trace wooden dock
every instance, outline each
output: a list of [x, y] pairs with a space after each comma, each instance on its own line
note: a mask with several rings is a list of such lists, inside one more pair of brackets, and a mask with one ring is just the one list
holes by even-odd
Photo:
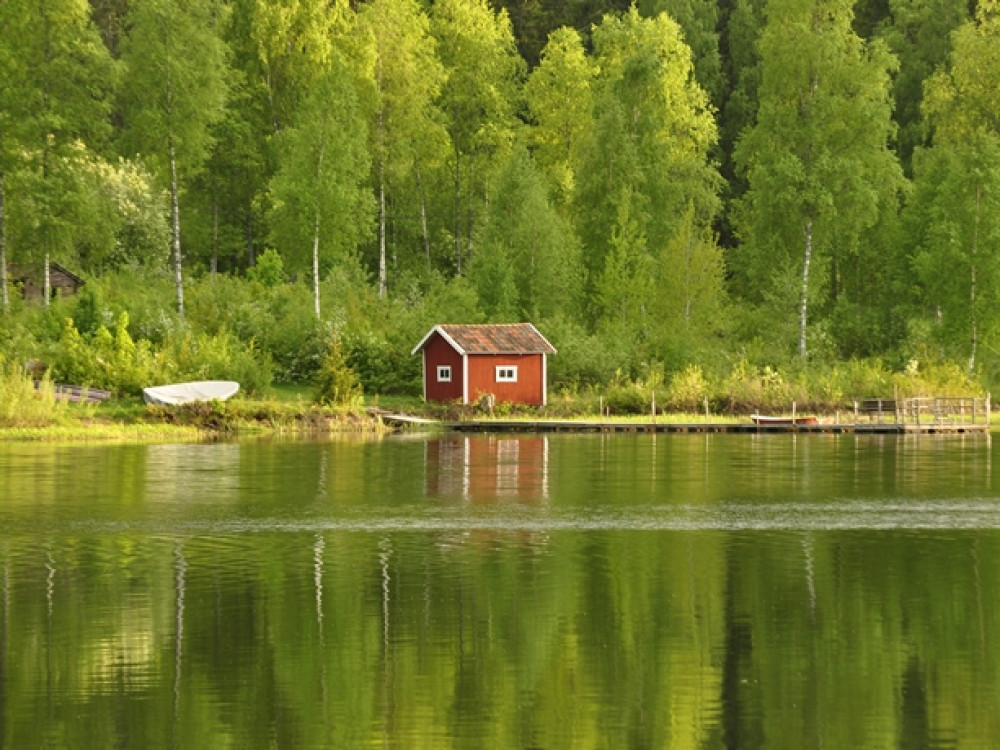
[[735, 421], [677, 423], [651, 417], [646, 421], [606, 419], [591, 420], [543, 419], [473, 419], [444, 422], [390, 413], [380, 410], [368, 410], [388, 424], [400, 427], [435, 427], [453, 432], [508, 433], [639, 433], [804, 434], [964, 434], [987, 433], [990, 428], [990, 397], [980, 398], [937, 398], [865, 399], [854, 401], [852, 407], [832, 418], [806, 419], [792, 417], [773, 422]]
[[687, 433], [756, 434], [967, 434], [989, 432], [988, 423], [934, 423], [928, 422], [908, 424], [887, 422], [877, 423], [757, 424], [749, 422], [705, 423], [636, 422], [610, 421], [550, 420], [491, 420], [462, 421], [442, 423], [443, 429], [460, 432], [503, 433], [634, 433], [670, 434]]

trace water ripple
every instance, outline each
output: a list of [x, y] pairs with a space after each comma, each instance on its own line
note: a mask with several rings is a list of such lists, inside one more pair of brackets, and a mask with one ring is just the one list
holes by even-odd
[[545, 510], [505, 509], [488, 512], [449, 512], [413, 510], [391, 514], [351, 514], [334, 517], [228, 519], [110, 522], [72, 521], [63, 529], [87, 533], [138, 533], [200, 535], [339, 531], [378, 532], [414, 531], [418, 532], [491, 530], [512, 531], [662, 531], [847, 530], [1000, 529], [1000, 501], [985, 499], [883, 502], [775, 503], [658, 506], [622, 509]]

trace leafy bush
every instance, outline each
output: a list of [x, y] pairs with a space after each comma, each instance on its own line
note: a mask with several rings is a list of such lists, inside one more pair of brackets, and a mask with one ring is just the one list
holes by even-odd
[[358, 408], [363, 405], [363, 393], [357, 376], [348, 364], [339, 340], [335, 341], [329, 348], [319, 372], [317, 380], [317, 389], [315, 399], [317, 403], [334, 406]]
[[267, 388], [273, 382], [273, 368], [268, 356], [257, 351], [252, 344], [245, 344], [226, 330], [213, 335], [188, 331], [167, 340], [161, 352], [165, 365], [163, 372], [166, 380], [233, 380], [239, 382], [242, 391], [252, 395]]
[[155, 381], [161, 370], [161, 365], [147, 340], [134, 342], [128, 332], [128, 313], [118, 315], [114, 335], [102, 324], [91, 337], [85, 337], [79, 332], [70, 318], [66, 319], [61, 337], [50, 352], [53, 377], [62, 382], [98, 387], [122, 394], [138, 394], [142, 388]]
[[606, 389], [604, 395], [604, 402], [607, 409], [611, 414], [647, 414], [651, 412], [653, 390], [644, 383], [627, 380], [619, 370], [613, 381]]
[[55, 399], [51, 381], [43, 378], [37, 390], [28, 373], [19, 365], [7, 361], [0, 356], [0, 427], [42, 427], [60, 423], [65, 420], [69, 403]]
[[723, 380], [719, 389], [724, 408], [733, 413], [747, 413], [758, 410], [783, 412], [790, 410], [793, 402], [805, 406], [808, 401], [807, 391], [800, 384], [791, 381], [779, 371], [769, 366], [759, 369], [751, 365], [745, 360], [741, 360]]
[[589, 385], [601, 385], [611, 382], [619, 368], [630, 369], [631, 362], [626, 359], [623, 363], [620, 353], [623, 347], [614, 345], [597, 335], [587, 333], [581, 325], [562, 317], [557, 317], [540, 322], [538, 328], [558, 351], [549, 360], [549, 374], [551, 385], [572, 390]]
[[705, 399], [711, 396], [711, 387], [700, 366], [690, 365], [672, 376], [668, 387], [665, 406], [671, 410], [685, 412], [697, 412], [701, 410]]
[[280, 255], [274, 248], [268, 248], [256, 258], [255, 265], [246, 273], [249, 279], [258, 283], [267, 288], [274, 288], [285, 280], [285, 274], [282, 260]]

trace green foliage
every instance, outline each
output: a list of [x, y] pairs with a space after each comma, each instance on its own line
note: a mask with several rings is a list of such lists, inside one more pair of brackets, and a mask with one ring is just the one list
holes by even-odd
[[[768, 293], [797, 319], [799, 355], [807, 356], [807, 330], [814, 303], [836, 298], [837, 285], [823, 283], [841, 264], [859, 263], [858, 249], [885, 213], [896, 212], [903, 179], [898, 161], [888, 146], [893, 133], [889, 87], [895, 63], [882, 44], [862, 41], [851, 30], [851, 3], [841, 1], [819, 15], [812, 0], [777, 0], [769, 5], [768, 22], [761, 37], [762, 77], [757, 125], [743, 134], [734, 158], [747, 176], [749, 189], [739, 207], [742, 256], [736, 268], [746, 298], [759, 300]], [[798, 290], [786, 283], [788, 268], [798, 268]]]
[[268, 248], [265, 252], [257, 256], [255, 264], [247, 273], [249, 279], [258, 283], [267, 288], [272, 289], [285, 280], [284, 266], [280, 255], [274, 248]]
[[593, 63], [586, 55], [580, 35], [574, 30], [566, 27], [554, 30], [543, 51], [541, 62], [530, 75], [525, 87], [525, 99], [536, 124], [531, 131], [536, 158], [549, 175], [559, 203], [564, 203], [572, 197], [575, 187], [575, 164], [580, 146], [593, 122], [592, 86], [597, 70]]
[[142, 388], [155, 383], [162, 372], [162, 364], [147, 340], [133, 341], [127, 330], [128, 316], [124, 312], [116, 319], [114, 334], [101, 323], [90, 336], [81, 335], [72, 319], [66, 318], [60, 338], [52, 348], [50, 356], [53, 378], [60, 382], [95, 387], [121, 394], [138, 395]]
[[393, 346], [389, 339], [370, 330], [355, 332], [345, 332], [342, 337], [343, 345], [347, 352], [347, 359], [349, 366], [357, 375], [366, 391], [374, 393], [406, 393], [414, 395], [420, 392], [420, 363], [418, 358], [409, 355], [409, 351], [397, 346]]
[[315, 315], [320, 316], [319, 283], [331, 266], [338, 264], [354, 253], [360, 241], [370, 235], [373, 200], [371, 193], [363, 187], [370, 165], [370, 156], [366, 148], [367, 133], [360, 102], [349, 67], [340, 55], [335, 56], [297, 112], [294, 125], [282, 132], [277, 140], [281, 165], [271, 183], [274, 206], [272, 216], [272, 241], [295, 270], [308, 270], [313, 284]]
[[330, 346], [317, 376], [315, 401], [323, 405], [343, 407], [358, 408], [363, 405], [363, 392], [357, 376], [348, 364], [340, 341], [334, 341]]
[[[14, 274], [37, 273], [46, 255], [87, 278], [84, 294], [40, 312], [13, 292], [0, 332], [0, 349], [13, 360], [50, 359], [62, 377], [98, 381], [132, 393], [147, 379], [166, 380], [235, 368], [248, 383], [315, 380], [335, 332], [368, 392], [419, 393], [419, 361], [409, 350], [433, 323], [530, 319], [554, 333], [560, 353], [549, 362], [552, 388], [585, 397], [614, 381], [623, 395], [655, 369], [674, 375], [656, 386], [658, 402], [778, 403], [790, 396], [836, 401], [865, 388], [891, 388], [903, 363], [960, 361], [986, 385], [1000, 380], [1000, 265], [997, 260], [1000, 143], [996, 72], [1000, 62], [995, 2], [974, 9], [958, 0], [818, 3], [814, 0], [734, 0], [723, 5], [667, 0], [531, 6], [475, 0], [268, 3], [257, 0], [138, 0], [87, 7], [76, 0], [6, 0], [0, 11], [0, 166], [2, 251]], [[191, 264], [184, 318], [170, 309], [181, 296], [179, 242]], [[542, 53], [529, 75], [517, 47]], [[809, 366], [790, 363], [795, 344], [810, 354]], [[187, 220], [168, 212], [166, 186]], [[731, 351], [750, 364], [733, 376]], [[734, 202], [720, 219], [720, 195]], [[166, 264], [172, 239], [176, 268]]]
[[674, 411], [694, 413], [700, 411], [703, 407], [704, 401], [712, 396], [711, 387], [700, 366], [695, 365], [689, 365], [682, 370], [674, 373], [670, 380], [666, 396], [666, 401], [663, 405], [664, 409]]
[[516, 146], [499, 175], [476, 254], [470, 264], [469, 273], [492, 320], [516, 321], [529, 317], [546, 317], [559, 311], [571, 315], [578, 311], [583, 272], [578, 244], [570, 227], [551, 204], [546, 187], [532, 157], [524, 146]]
[[551, 386], [555, 389], [574, 391], [590, 386], [608, 383], [620, 367], [629, 371], [633, 370], [635, 352], [617, 345], [614, 339], [587, 332], [580, 324], [567, 317], [556, 316], [539, 322], [539, 327], [558, 350], [557, 354], [549, 358], [548, 371]]
[[281, 381], [310, 381], [318, 369], [329, 338], [328, 325], [315, 318], [308, 289], [301, 283], [281, 284], [269, 287], [255, 281], [248, 282], [231, 276], [217, 275], [203, 277], [189, 286], [187, 319], [193, 330], [201, 330], [214, 335], [226, 330], [273, 364], [275, 377]]
[[230, 332], [224, 329], [213, 335], [185, 332], [171, 337], [165, 342], [160, 354], [166, 382], [196, 380], [233, 380], [239, 383], [242, 392], [251, 395], [264, 391], [273, 382], [273, 366], [268, 356], [258, 351], [252, 343], [244, 343]]
[[19, 364], [6, 360], [0, 353], [0, 427], [42, 427], [61, 423], [67, 419], [68, 402], [55, 399], [51, 381], [46, 378], [41, 381], [37, 390], [30, 375]]

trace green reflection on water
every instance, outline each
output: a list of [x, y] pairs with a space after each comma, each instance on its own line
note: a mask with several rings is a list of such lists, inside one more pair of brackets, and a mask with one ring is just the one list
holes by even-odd
[[463, 437], [362, 442], [119, 446], [0, 445], [0, 585], [0, 727], [3, 747], [676, 747], [989, 747], [1000, 744], [1000, 659], [997, 655], [1000, 527], [989, 438], [650, 436]]

